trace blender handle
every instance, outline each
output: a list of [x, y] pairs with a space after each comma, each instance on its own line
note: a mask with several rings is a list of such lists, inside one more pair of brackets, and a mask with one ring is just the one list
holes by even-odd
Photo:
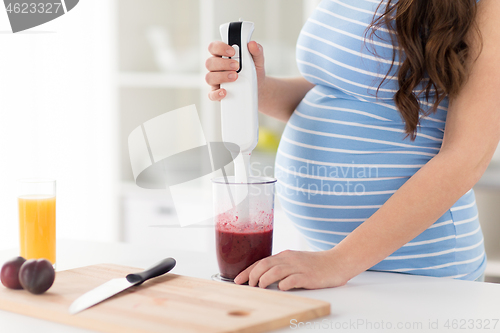
[[230, 58], [239, 61], [238, 78], [232, 82], [221, 83], [221, 88], [225, 89], [227, 93], [226, 97], [221, 100], [221, 125], [222, 139], [229, 151], [234, 154], [243, 153], [250, 154], [257, 145], [258, 137], [258, 93], [256, 68], [248, 47], [254, 28], [254, 23], [246, 21], [224, 23], [220, 27], [220, 33], [223, 41], [235, 49], [235, 55]]

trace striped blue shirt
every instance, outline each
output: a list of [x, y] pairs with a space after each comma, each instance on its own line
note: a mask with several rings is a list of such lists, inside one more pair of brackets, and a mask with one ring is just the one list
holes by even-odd
[[[303, 27], [297, 43], [297, 63], [302, 76], [316, 85], [304, 98], [291, 117], [282, 136], [276, 160], [277, 191], [280, 202], [288, 217], [303, 235], [313, 250], [329, 250], [366, 220], [417, 171], [439, 152], [443, 137], [449, 99], [443, 101], [436, 112], [427, 117], [422, 117], [415, 142], [405, 137], [404, 124], [393, 100], [398, 84], [396, 78], [389, 77], [380, 88], [377, 96], [377, 87], [388, 71], [392, 62], [393, 45], [388, 30], [382, 28], [373, 39], [365, 39], [365, 31], [372, 21], [379, 0], [323, 0]], [[429, 228], [385, 259], [370, 269], [375, 270], [471, 280], [478, 278], [484, 271], [487, 262], [474, 194], [472, 188]], [[397, 73], [400, 60], [397, 56], [391, 76]], [[422, 100], [423, 108], [431, 107]]]

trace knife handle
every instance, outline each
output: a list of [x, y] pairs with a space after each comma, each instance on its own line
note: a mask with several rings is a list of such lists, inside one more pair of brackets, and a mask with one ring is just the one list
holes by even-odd
[[175, 267], [176, 263], [175, 259], [171, 258], [166, 258], [159, 262], [153, 266], [139, 273], [129, 274], [126, 277], [127, 281], [135, 285], [139, 285], [148, 280], [152, 278], [157, 277], [166, 273], [173, 269]]

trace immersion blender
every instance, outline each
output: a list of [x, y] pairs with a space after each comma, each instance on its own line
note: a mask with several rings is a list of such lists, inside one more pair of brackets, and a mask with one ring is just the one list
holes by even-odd
[[[238, 77], [235, 81], [221, 84], [221, 88], [225, 89], [227, 93], [226, 97], [221, 100], [221, 116], [222, 138], [226, 147], [233, 155], [236, 183], [247, 184], [250, 173], [249, 167], [251, 153], [258, 143], [258, 99], [257, 76], [254, 61], [248, 49], [248, 45], [255, 26], [252, 22], [241, 21], [227, 23], [220, 25], [220, 31], [223, 42], [231, 46], [235, 51], [235, 55], [229, 58], [239, 61]], [[248, 190], [242, 187], [242, 191], [237, 191], [236, 196], [237, 201], [240, 205], [239, 213], [242, 218], [248, 217], [248, 207], [245, 197]]]

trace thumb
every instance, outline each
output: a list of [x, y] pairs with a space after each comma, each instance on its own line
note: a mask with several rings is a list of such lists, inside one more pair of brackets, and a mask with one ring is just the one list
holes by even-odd
[[262, 46], [254, 41], [252, 41], [248, 44], [248, 48], [253, 58], [256, 68], [257, 69], [264, 69], [264, 55]]

